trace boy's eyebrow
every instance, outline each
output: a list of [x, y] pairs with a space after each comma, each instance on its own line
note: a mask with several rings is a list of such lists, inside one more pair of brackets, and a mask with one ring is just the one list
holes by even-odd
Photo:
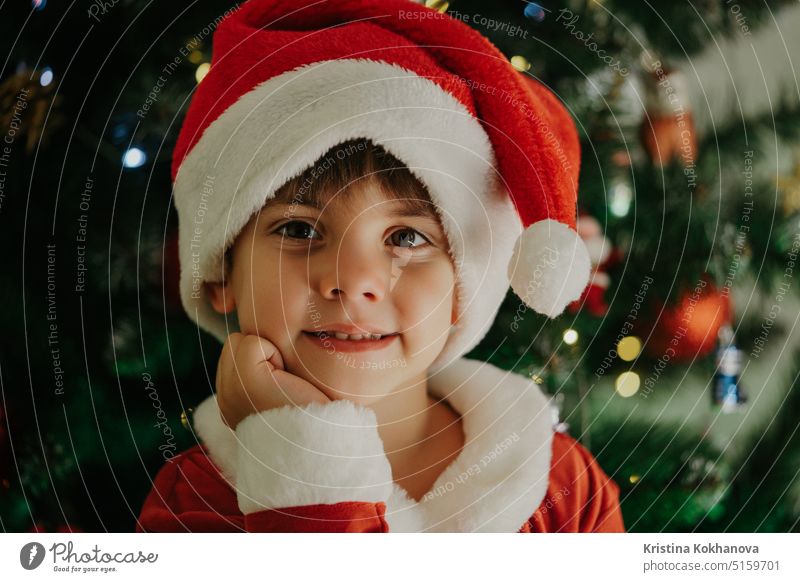
[[270, 199], [265, 205], [266, 208], [277, 206], [300, 206], [312, 208], [318, 210], [322, 210], [323, 206], [321, 202], [314, 199], [299, 201], [287, 201], [280, 199]]
[[[422, 217], [436, 220], [439, 218], [433, 208], [425, 205], [415, 205], [409, 204], [402, 200], [398, 200], [391, 203], [391, 208], [388, 212], [390, 216], [395, 218], [406, 217]], [[280, 200], [272, 200], [276, 205], [309, 207], [320, 211], [324, 209], [324, 205], [321, 200], [311, 199], [300, 202], [291, 203]]]
[[434, 219], [438, 218], [433, 208], [422, 205], [416, 205], [402, 204], [402, 206], [396, 205], [388, 213], [393, 217], [422, 217]]

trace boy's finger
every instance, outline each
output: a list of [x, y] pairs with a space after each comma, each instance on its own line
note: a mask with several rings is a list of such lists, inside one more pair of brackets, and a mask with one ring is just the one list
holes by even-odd
[[280, 370], [274, 372], [278, 384], [285, 389], [285, 393], [293, 405], [303, 405], [312, 402], [327, 403], [331, 401], [321, 390], [311, 383], [304, 379], [290, 373]]
[[249, 367], [254, 366], [265, 367], [271, 372], [273, 369], [284, 370], [284, 364], [280, 353], [274, 344], [262, 337], [255, 335], [247, 335], [240, 343], [236, 353], [236, 360], [238, 364]]

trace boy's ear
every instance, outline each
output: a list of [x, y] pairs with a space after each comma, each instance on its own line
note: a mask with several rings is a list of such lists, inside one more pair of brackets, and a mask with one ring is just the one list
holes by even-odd
[[204, 282], [203, 284], [207, 298], [215, 311], [221, 314], [227, 314], [234, 310], [236, 305], [235, 301], [235, 297], [232, 290], [227, 284], [221, 283]]

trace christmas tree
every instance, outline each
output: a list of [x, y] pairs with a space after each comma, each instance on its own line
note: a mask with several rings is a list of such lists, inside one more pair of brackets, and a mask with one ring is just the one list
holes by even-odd
[[[798, 297], [795, 270], [800, 241], [800, 95], [792, 58], [800, 55], [800, 40], [789, 32], [800, 23], [800, 8], [788, 2], [706, 0], [655, 6], [629, 0], [494, 3], [460, 0], [426, 3], [490, 37], [521, 74], [547, 84], [565, 104], [579, 128], [582, 146], [578, 228], [591, 252], [595, 275], [583, 296], [554, 321], [535, 314], [510, 293], [491, 331], [470, 356], [528, 376], [552, 396], [554, 426], [580, 440], [621, 488], [621, 505], [630, 531], [796, 531], [800, 522], [800, 445], [798, 441]], [[188, 100], [209, 67], [212, 31], [239, 4], [214, 0], [190, 5], [123, 0], [72, 7], [36, 0], [4, 6], [0, 27], [7, 57], [0, 75], [0, 234], [5, 262], [0, 360], [0, 526], [3, 531], [131, 531], [154, 474], [165, 461], [198, 441], [190, 426], [191, 408], [213, 392], [219, 344], [187, 320], [178, 298], [177, 222], [170, 194], [170, 157]]]

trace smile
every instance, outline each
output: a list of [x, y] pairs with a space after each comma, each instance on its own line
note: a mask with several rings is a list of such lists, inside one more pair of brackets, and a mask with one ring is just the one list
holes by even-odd
[[309, 339], [313, 344], [326, 349], [332, 348], [343, 352], [356, 352], [376, 350], [385, 348], [393, 342], [399, 335], [398, 333], [384, 335], [374, 334], [347, 334], [339, 332], [313, 332], [303, 331], [303, 336]]

